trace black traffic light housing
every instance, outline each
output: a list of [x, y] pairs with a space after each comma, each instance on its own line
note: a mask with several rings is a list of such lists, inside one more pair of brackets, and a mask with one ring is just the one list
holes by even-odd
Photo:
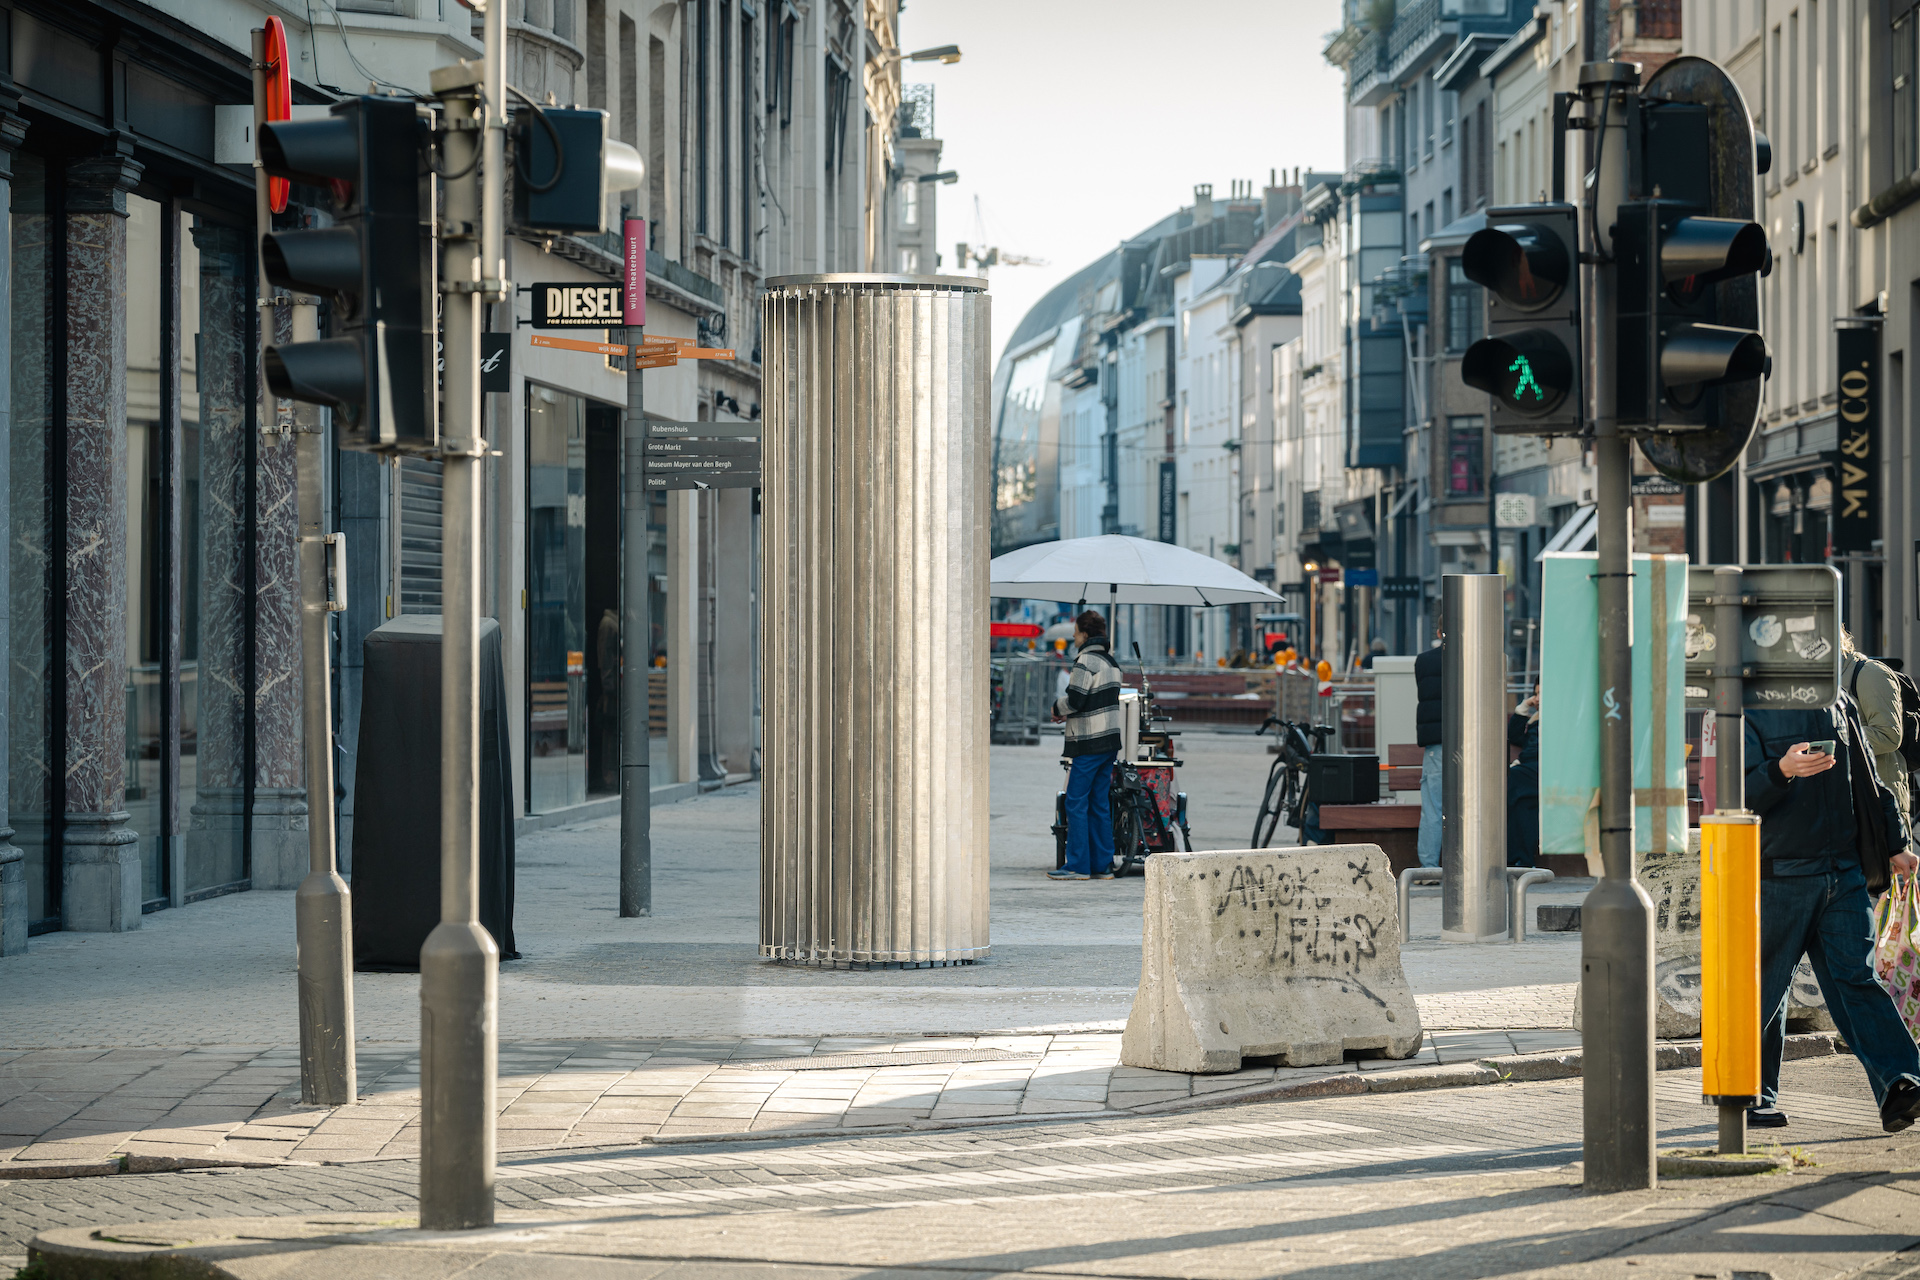
[[262, 238], [262, 264], [269, 279], [282, 287], [329, 298], [334, 338], [268, 347], [262, 364], [274, 395], [331, 407], [343, 447], [378, 451], [429, 452], [437, 448], [437, 360], [435, 348], [433, 194], [427, 165], [428, 127], [414, 101], [365, 95], [336, 104], [327, 120], [266, 123], [259, 138], [263, 165], [271, 175], [332, 188], [338, 222], [330, 228], [270, 232]]
[[1470, 236], [1462, 252], [1462, 272], [1486, 289], [1486, 336], [1469, 347], [1462, 360], [1462, 380], [1492, 396], [1491, 424], [1496, 433], [1556, 435], [1581, 433], [1584, 425], [1577, 213], [1573, 205], [1556, 202], [1489, 209], [1486, 227]]
[[604, 165], [609, 134], [607, 111], [551, 107], [535, 109], [530, 107], [514, 113], [511, 130], [515, 148], [513, 220], [519, 229], [564, 234], [596, 234], [606, 232], [607, 189]]
[[1757, 425], [1763, 381], [1770, 371], [1770, 358], [1759, 330], [1758, 278], [1771, 270], [1771, 251], [1755, 216], [1755, 178], [1762, 168], [1764, 141], [1757, 138], [1739, 90], [1721, 68], [1703, 58], [1681, 57], [1664, 66], [1649, 80], [1639, 97], [1637, 127], [1630, 127], [1632, 198], [1617, 209], [1611, 235], [1617, 288], [1617, 405], [1622, 428], [1638, 437], [1642, 452], [1663, 476], [1682, 483], [1701, 483], [1723, 473], [1743, 452]]

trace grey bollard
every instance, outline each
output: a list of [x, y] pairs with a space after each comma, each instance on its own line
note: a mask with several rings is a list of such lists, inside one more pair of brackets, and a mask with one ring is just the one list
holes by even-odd
[[1443, 575], [1442, 609], [1445, 644], [1443, 667], [1443, 941], [1481, 942], [1502, 940], [1507, 932], [1503, 619], [1505, 582], [1503, 575]]

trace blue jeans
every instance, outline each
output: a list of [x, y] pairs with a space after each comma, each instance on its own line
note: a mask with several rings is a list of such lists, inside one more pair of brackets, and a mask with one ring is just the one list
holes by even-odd
[[1424, 747], [1420, 792], [1420, 820], [1417, 842], [1419, 864], [1424, 867], [1439, 867], [1441, 860], [1443, 839], [1442, 820], [1442, 771], [1443, 747], [1439, 743]]
[[1825, 874], [1771, 878], [1761, 880], [1761, 1010], [1768, 1015], [1761, 1034], [1762, 1105], [1775, 1106], [1786, 1030], [1787, 997], [1793, 971], [1803, 953], [1809, 958], [1837, 1029], [1865, 1070], [1877, 1105], [1883, 1102], [1890, 1085], [1902, 1076], [1920, 1083], [1920, 1053], [1889, 996], [1872, 975], [1872, 910], [1860, 867]]
[[1107, 874], [1112, 870], [1114, 847], [1110, 800], [1111, 774], [1117, 752], [1074, 756], [1068, 778], [1065, 801], [1068, 827], [1066, 870], [1080, 875]]

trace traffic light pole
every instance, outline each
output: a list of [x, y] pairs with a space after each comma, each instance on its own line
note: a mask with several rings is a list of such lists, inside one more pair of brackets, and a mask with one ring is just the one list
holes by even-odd
[[[296, 983], [301, 1052], [301, 1100], [308, 1105], [352, 1105], [357, 1095], [351, 959], [351, 898], [348, 886], [337, 873], [330, 691], [329, 628], [333, 602], [328, 587], [328, 552], [337, 536], [324, 534], [323, 472], [325, 437], [313, 406], [302, 404], [295, 408], [298, 557], [300, 579], [304, 756], [309, 810], [310, 869], [296, 892]], [[255, 30], [252, 37], [256, 150], [267, 105], [266, 31]], [[314, 300], [302, 296], [292, 305], [293, 342], [318, 338]], [[268, 175], [256, 152], [256, 223], [261, 237], [272, 230]], [[273, 341], [275, 292], [263, 271], [258, 283], [262, 348]], [[262, 378], [260, 427], [270, 429], [278, 402]]]
[[[498, 947], [478, 918], [480, 508], [482, 465], [487, 446], [482, 436], [479, 356], [482, 292], [480, 178], [482, 67], [464, 62], [432, 72], [431, 87], [443, 104], [439, 148], [443, 194], [440, 217], [444, 419], [442, 428], [443, 530], [441, 685], [441, 919], [421, 949], [422, 1101], [421, 1227], [434, 1231], [489, 1226], [494, 1220]], [[494, 0], [486, 15], [489, 54], [501, 4]], [[489, 187], [503, 182], [497, 167], [485, 173]]]
[[[1615, 384], [1618, 299], [1608, 231], [1589, 213], [1590, 243], [1601, 257], [1592, 277], [1589, 341], [1595, 414], [1594, 448], [1597, 473], [1597, 569], [1601, 770], [1599, 840], [1604, 874], [1583, 904], [1582, 950], [1584, 1186], [1592, 1192], [1652, 1188], [1656, 1179], [1654, 1108], [1653, 910], [1650, 898], [1634, 876], [1633, 826], [1630, 440], [1622, 433]], [[1611, 212], [1626, 200], [1629, 176], [1628, 104], [1637, 92], [1638, 66], [1619, 62], [1595, 62], [1581, 68], [1580, 83], [1596, 172], [1588, 210]]]
[[640, 344], [644, 329], [630, 325], [625, 331], [628, 346], [627, 411], [624, 427], [623, 510], [624, 525], [621, 607], [621, 728], [620, 795], [621, 799], [619, 917], [627, 918], [651, 916], [650, 752], [649, 663], [650, 656], [648, 495], [645, 488], [646, 448]]

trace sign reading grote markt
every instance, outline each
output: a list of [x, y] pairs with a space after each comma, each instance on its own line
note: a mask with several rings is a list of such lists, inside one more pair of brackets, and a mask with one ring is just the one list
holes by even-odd
[[1832, 548], [1835, 553], [1869, 553], [1879, 532], [1878, 514], [1880, 495], [1878, 456], [1881, 385], [1881, 323], [1878, 317], [1847, 317], [1836, 322], [1838, 447], [1834, 456], [1836, 493], [1832, 519]]

